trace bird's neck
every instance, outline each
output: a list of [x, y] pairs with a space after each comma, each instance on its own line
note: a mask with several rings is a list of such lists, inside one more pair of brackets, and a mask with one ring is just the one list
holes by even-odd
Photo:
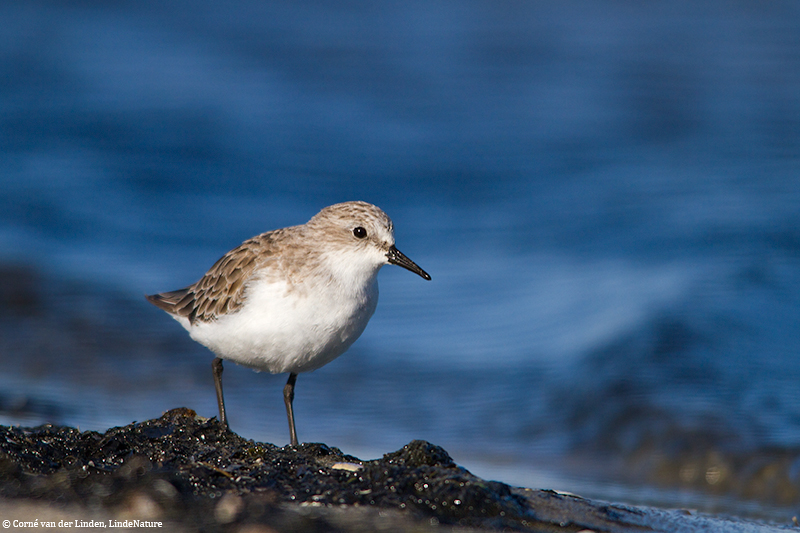
[[377, 289], [377, 275], [380, 268], [367, 264], [356, 255], [352, 257], [337, 255], [327, 255], [323, 260], [324, 269], [328, 277], [327, 284], [346, 294], [355, 295], [366, 293], [371, 293]]

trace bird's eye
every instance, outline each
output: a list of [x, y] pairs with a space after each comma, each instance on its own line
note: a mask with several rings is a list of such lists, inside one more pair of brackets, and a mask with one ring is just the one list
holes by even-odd
[[360, 226], [355, 228], [354, 227], [353, 232], [354, 236], [360, 239], [364, 239], [367, 235], [367, 231], [362, 227]]

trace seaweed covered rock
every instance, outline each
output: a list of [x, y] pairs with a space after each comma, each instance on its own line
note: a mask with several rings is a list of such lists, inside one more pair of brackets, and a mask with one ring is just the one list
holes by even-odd
[[[249, 502], [255, 498], [261, 515], [270, 508], [279, 515], [280, 503], [297, 502], [312, 506], [371, 506], [394, 509], [446, 523], [474, 526], [507, 526], [529, 514], [523, 498], [513, 495], [507, 485], [482, 480], [456, 465], [443, 448], [418, 440], [376, 461], [363, 461], [320, 443], [281, 447], [250, 441], [226, 430], [216, 419], [203, 419], [188, 409], [173, 409], [157, 419], [108, 430], [105, 434], [46, 425], [35, 428], [0, 428], [0, 495], [7, 497], [32, 497], [50, 500], [77, 501], [94, 508], [119, 508], [130, 504], [131, 500], [149, 500], [159, 516], [178, 520], [187, 513], [196, 515], [203, 524], [221, 518], [231, 519], [244, 512]], [[214, 517], [204, 516], [208, 500], [228, 501]]]
[[[666, 517], [621, 505], [598, 504], [570, 495], [510, 487], [502, 483], [480, 479], [456, 464], [443, 448], [417, 440], [380, 459], [365, 462], [321, 443], [282, 447], [250, 441], [228, 431], [215, 419], [201, 418], [193, 411], [185, 408], [168, 411], [161, 418], [110, 429], [102, 433], [48, 425], [32, 428], [0, 427], [0, 501], [46, 502], [73, 505], [107, 517], [165, 521], [173, 530], [208, 531], [241, 531], [252, 525], [272, 531], [420, 531], [450, 525], [461, 528], [525, 531], [626, 531], [657, 530]], [[669, 522], [671, 531], [674, 516], [666, 516]]]

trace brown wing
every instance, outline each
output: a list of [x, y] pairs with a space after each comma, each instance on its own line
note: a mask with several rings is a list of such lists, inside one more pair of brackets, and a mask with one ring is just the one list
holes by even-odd
[[270, 232], [250, 239], [221, 257], [198, 282], [184, 289], [146, 296], [151, 303], [171, 314], [187, 317], [192, 324], [199, 320], [205, 322], [213, 320], [218, 316], [237, 310], [244, 302], [246, 282], [259, 264], [263, 264], [272, 254], [270, 245], [275, 232]]

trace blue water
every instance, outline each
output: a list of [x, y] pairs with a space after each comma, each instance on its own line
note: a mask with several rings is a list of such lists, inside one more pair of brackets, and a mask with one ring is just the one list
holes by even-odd
[[[800, 8], [796, 3], [744, 4], [675, 2], [660, 6], [631, 3], [537, 2], [273, 3], [241, 0], [235, 2], [1, 3], [0, 15], [0, 262], [35, 271], [46, 311], [20, 324], [15, 314], [2, 314], [0, 395], [33, 406], [30, 420], [77, 424], [92, 430], [149, 418], [182, 404], [215, 415], [209, 352], [188, 340], [180, 327], [141, 296], [192, 284], [219, 256], [253, 234], [306, 221], [323, 206], [355, 198], [378, 204], [394, 219], [398, 247], [432, 275], [431, 283], [391, 266], [380, 274], [381, 303], [365, 334], [344, 357], [297, 381], [298, 436], [377, 456], [420, 437], [441, 445], [463, 460], [504, 460], [522, 466], [582, 449], [622, 458], [648, 438], [664, 445], [695, 438], [746, 452], [800, 445]], [[262, 375], [227, 365], [225, 383], [232, 428], [245, 436], [282, 443], [289, 439], [280, 395], [285, 376]]]

